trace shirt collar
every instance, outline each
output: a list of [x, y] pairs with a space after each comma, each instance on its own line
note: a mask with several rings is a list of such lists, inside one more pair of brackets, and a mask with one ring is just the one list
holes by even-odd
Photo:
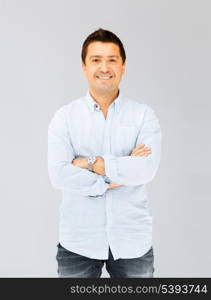
[[[100, 110], [100, 107], [98, 103], [94, 100], [92, 96], [91, 96], [89, 91], [87, 91], [85, 98], [86, 101], [88, 106], [93, 113], [96, 110]], [[119, 93], [117, 97], [110, 105], [111, 106], [113, 105], [114, 106], [114, 110], [117, 112], [119, 112], [120, 108], [122, 104], [122, 96], [120, 91], [119, 89]]]

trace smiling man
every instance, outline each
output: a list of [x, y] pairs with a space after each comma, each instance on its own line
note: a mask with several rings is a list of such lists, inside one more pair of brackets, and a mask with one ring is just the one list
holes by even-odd
[[153, 277], [154, 269], [154, 258], [152, 242], [152, 219], [149, 208], [146, 186], [154, 177], [159, 167], [161, 150], [161, 131], [158, 119], [152, 109], [148, 105], [126, 97], [120, 92], [119, 85], [126, 68], [126, 57], [123, 45], [119, 38], [113, 33], [107, 30], [99, 29], [88, 36], [82, 46], [82, 69], [88, 81], [88, 90], [86, 95], [63, 106], [56, 112], [49, 125], [48, 136], [48, 169], [51, 182], [54, 187], [62, 190], [63, 197], [60, 212], [59, 242], [57, 247], [58, 276], [74, 278], [97, 278], [101, 276], [104, 263], [111, 278], [132, 278]]

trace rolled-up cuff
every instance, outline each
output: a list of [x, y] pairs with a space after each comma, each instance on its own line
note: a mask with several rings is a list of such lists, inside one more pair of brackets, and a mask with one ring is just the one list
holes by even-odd
[[112, 155], [104, 155], [102, 156], [104, 159], [104, 164], [106, 177], [108, 177], [112, 183], [118, 183], [117, 168], [117, 164], [116, 157]]
[[89, 196], [96, 197], [101, 196], [105, 193], [108, 188], [109, 184], [104, 181], [103, 177], [99, 176], [99, 177], [96, 182], [92, 187], [92, 189], [93, 193]]

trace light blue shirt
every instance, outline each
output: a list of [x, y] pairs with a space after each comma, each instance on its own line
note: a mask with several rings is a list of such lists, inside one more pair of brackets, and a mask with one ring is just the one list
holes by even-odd
[[[152, 247], [152, 217], [150, 212], [146, 188], [146, 184], [154, 178], [159, 166], [161, 150], [161, 132], [159, 121], [154, 112], [148, 105], [128, 98], [119, 93], [118, 97], [113, 101], [108, 110], [106, 120], [96, 101], [87, 92], [86, 96], [75, 100], [61, 107], [55, 114], [50, 122], [48, 130], [48, 168], [50, 180], [53, 186], [61, 190], [63, 195], [60, 210], [59, 241], [63, 247], [71, 251], [90, 258], [99, 259], [108, 259], [109, 245], [115, 260], [121, 258], [133, 258], [142, 256]], [[106, 177], [71, 164], [72, 160], [77, 157], [87, 157], [91, 155], [104, 157]], [[142, 143], [151, 148], [152, 153], [147, 156], [130, 156], [132, 149]], [[112, 183], [122, 184], [123, 185], [112, 189], [108, 189], [107, 179]]]

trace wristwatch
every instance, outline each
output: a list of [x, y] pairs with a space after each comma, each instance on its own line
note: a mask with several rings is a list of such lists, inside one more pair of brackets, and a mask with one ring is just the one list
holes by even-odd
[[95, 162], [97, 158], [98, 157], [93, 156], [89, 156], [88, 159], [88, 169], [91, 171], [93, 171], [93, 165]]
[[111, 184], [111, 181], [108, 176], [105, 175], [103, 176], [105, 183]]

